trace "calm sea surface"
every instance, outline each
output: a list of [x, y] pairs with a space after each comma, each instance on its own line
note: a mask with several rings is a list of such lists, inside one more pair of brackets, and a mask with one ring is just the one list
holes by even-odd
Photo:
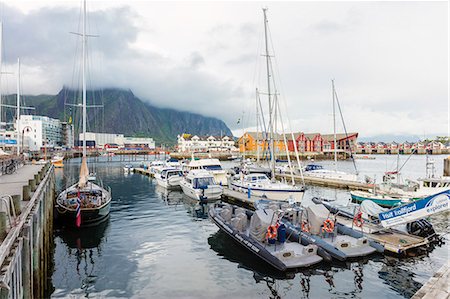
[[[391, 256], [375, 255], [363, 260], [345, 263], [322, 264], [302, 272], [283, 274], [275, 272], [225, 235], [206, 217], [206, 211], [179, 191], [166, 191], [158, 187], [153, 179], [139, 174], [124, 174], [122, 166], [126, 163], [117, 161], [112, 163], [89, 163], [105, 183], [111, 187], [113, 196], [110, 217], [106, 222], [94, 228], [79, 230], [55, 229], [54, 270], [52, 281], [54, 288], [53, 297], [132, 298], [410, 298], [449, 258], [449, 214], [441, 214], [431, 219], [437, 231], [443, 234], [447, 244], [435, 248], [428, 253], [418, 257], [399, 258]], [[397, 157], [377, 155], [375, 160], [356, 160], [360, 174], [375, 177], [380, 182], [383, 171], [396, 169]], [[309, 205], [313, 196], [332, 197], [342, 204], [348, 202], [349, 196], [347, 191], [313, 187], [308, 187], [303, 204]], [[404, 177], [414, 179], [425, 176], [425, 156], [412, 156], [402, 169]], [[79, 161], [73, 160], [66, 163], [64, 170], [57, 169], [56, 173], [59, 189], [66, 180], [78, 173]], [[442, 174], [444, 156], [432, 156], [436, 161], [437, 174]], [[352, 161], [339, 162], [339, 169], [349, 171], [353, 169]], [[320, 164], [331, 167], [332, 161], [321, 161]], [[407, 156], [401, 156], [399, 166], [406, 162]], [[233, 163], [225, 162], [224, 167], [231, 167]]]

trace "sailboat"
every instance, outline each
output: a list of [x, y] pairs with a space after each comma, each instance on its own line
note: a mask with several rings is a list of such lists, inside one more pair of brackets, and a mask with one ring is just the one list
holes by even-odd
[[[321, 165], [314, 164], [306, 165], [304, 175], [307, 177], [314, 177], [333, 180], [341, 181], [358, 182], [358, 175], [337, 170], [337, 151], [336, 124], [336, 112], [335, 106], [337, 102], [340, 111], [339, 101], [338, 103], [336, 90], [335, 89], [334, 80], [332, 80], [332, 89], [333, 111], [333, 137], [334, 151], [334, 169], [332, 170], [328, 169], [324, 169]], [[354, 164], [355, 168], [356, 170], [356, 164]], [[344, 128], [345, 130], [345, 123]]]
[[[264, 197], [270, 200], [275, 200], [299, 202], [302, 200], [305, 190], [303, 186], [296, 186], [292, 175], [292, 185], [285, 182], [280, 182], [275, 180], [275, 163], [274, 136], [277, 135], [275, 131], [278, 116], [284, 132], [281, 116], [276, 114], [280, 112], [279, 102], [277, 96], [277, 91], [275, 86], [274, 73], [272, 69], [272, 63], [271, 58], [274, 56], [269, 54], [268, 29], [267, 8], [263, 8], [264, 20], [265, 50], [266, 64], [267, 86], [267, 92], [269, 108], [269, 121], [268, 125], [269, 133], [265, 134], [268, 145], [270, 149], [270, 162], [271, 178], [269, 179], [265, 173], [249, 173], [245, 174], [241, 171], [241, 176], [230, 182], [230, 188], [235, 191], [247, 193], [250, 199], [253, 193], [256, 197]], [[284, 143], [286, 147], [286, 152], [288, 152], [287, 147], [286, 135], [282, 134], [284, 137]], [[259, 103], [258, 99], [260, 94], [257, 89], [257, 107], [258, 109]], [[290, 156], [287, 153], [288, 162], [291, 167]], [[257, 141], [258, 157], [259, 161], [259, 146]], [[258, 111], [257, 109], [257, 121], [258, 121]]]
[[106, 219], [109, 215], [111, 200], [111, 192], [109, 188], [107, 190], [103, 187], [94, 183], [93, 181], [89, 180], [89, 171], [87, 163], [86, 137], [87, 107], [86, 76], [86, 44], [87, 40], [86, 29], [86, 1], [83, 1], [83, 23], [82, 42], [82, 120], [83, 142], [83, 152], [78, 182], [61, 192], [58, 196], [56, 202], [56, 207], [57, 219], [69, 226], [75, 226], [77, 227], [95, 225]]

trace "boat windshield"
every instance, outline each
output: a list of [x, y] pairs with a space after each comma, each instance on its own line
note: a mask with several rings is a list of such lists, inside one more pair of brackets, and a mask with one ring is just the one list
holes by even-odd
[[193, 185], [194, 189], [200, 189], [205, 188], [209, 185], [215, 185], [214, 179], [211, 177], [205, 177], [203, 178], [195, 178], [193, 182]]
[[219, 165], [206, 165], [202, 167], [206, 170], [212, 171], [215, 170], [222, 170], [222, 167]]
[[182, 176], [182, 172], [180, 171], [170, 171], [169, 173], [168, 171], [167, 177], [178, 176]]
[[321, 170], [324, 168], [320, 165], [310, 164], [311, 165], [307, 165], [305, 169], [305, 171]]

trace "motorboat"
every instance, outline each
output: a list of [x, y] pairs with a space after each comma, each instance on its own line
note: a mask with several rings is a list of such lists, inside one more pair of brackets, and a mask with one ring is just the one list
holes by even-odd
[[376, 252], [383, 252], [385, 247], [375, 242], [371, 241], [360, 232], [350, 227], [340, 228], [337, 220], [323, 204], [312, 204], [304, 209], [299, 207], [287, 210], [282, 222], [286, 225], [287, 232], [300, 240], [306, 244], [315, 244], [329, 253], [332, 257], [342, 261], [352, 258], [357, 258], [367, 256]]
[[183, 191], [187, 196], [197, 200], [215, 200], [220, 199], [223, 192], [223, 187], [216, 183], [213, 175], [207, 171], [202, 169], [196, 169], [190, 171], [179, 183]]
[[240, 173], [234, 180], [230, 181], [230, 189], [252, 195], [252, 194], [258, 197], [264, 197], [269, 200], [275, 200], [299, 202], [302, 200], [305, 191], [304, 187], [295, 186], [284, 182], [274, 181], [270, 180], [265, 173], [254, 173], [246, 174]]
[[318, 203], [322, 203], [338, 220], [341, 225], [348, 227], [354, 226], [359, 223], [358, 231], [362, 232], [369, 238], [383, 244], [386, 250], [398, 254], [403, 254], [407, 252], [427, 250], [429, 242], [440, 241], [440, 237], [436, 234], [432, 225], [426, 218], [433, 214], [449, 211], [450, 191], [443, 192], [397, 207], [389, 209], [384, 208], [369, 200], [364, 201], [359, 205], [354, 204], [346, 205], [331, 205], [318, 198], [312, 198], [313, 202]]
[[151, 162], [149, 168], [149, 172], [154, 175], [159, 172], [160, 172], [162, 168], [166, 165], [166, 161], [160, 160], [156, 160]]
[[181, 169], [182, 165], [179, 160], [174, 158], [169, 158], [171, 159], [166, 160], [165, 166], [168, 166], [169, 167]]
[[372, 201], [381, 206], [390, 208], [396, 206], [403, 204], [408, 203], [414, 200], [413, 198], [404, 194], [395, 193], [391, 192], [388, 193], [380, 191], [381, 192], [372, 190], [371, 191], [352, 190], [350, 193], [351, 197], [354, 202], [361, 203], [364, 201], [368, 200]]
[[209, 208], [209, 214], [214, 223], [224, 232], [242, 246], [279, 271], [284, 271], [312, 266], [322, 261], [322, 257], [317, 255], [318, 246], [314, 245], [303, 245], [298, 242], [292, 242], [287, 237], [288, 235], [283, 224], [279, 220], [283, 217], [279, 210], [265, 209], [258, 209], [254, 212], [240, 207], [222, 203], [217, 203]]
[[180, 188], [180, 183], [183, 177], [182, 171], [179, 169], [171, 167], [166, 167], [161, 169], [161, 171], [156, 173], [155, 176], [158, 185], [165, 188], [169, 189], [173, 189]]
[[193, 159], [187, 163], [183, 165], [183, 172], [187, 173], [192, 170], [201, 169], [207, 171], [213, 175], [216, 182], [221, 185], [224, 186], [228, 184], [228, 180], [226, 171], [222, 167], [221, 162], [217, 159], [213, 159], [199, 159], [197, 160]]

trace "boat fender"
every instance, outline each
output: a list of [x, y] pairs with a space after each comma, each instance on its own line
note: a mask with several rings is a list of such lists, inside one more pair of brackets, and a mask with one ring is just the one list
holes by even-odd
[[277, 239], [279, 243], [285, 243], [286, 239], [286, 228], [284, 224], [280, 224], [277, 230]]
[[330, 219], [326, 219], [323, 223], [323, 231], [330, 233], [332, 233], [334, 230], [334, 222]]
[[310, 232], [310, 224], [306, 221], [302, 221], [301, 227], [302, 231], [306, 232]]
[[274, 244], [277, 239], [277, 235], [278, 225], [270, 225], [267, 230], [267, 232], [266, 236], [269, 244]]
[[360, 210], [355, 216], [353, 220], [353, 224], [358, 227], [362, 227], [364, 222], [364, 221], [362, 217], [362, 213]]

